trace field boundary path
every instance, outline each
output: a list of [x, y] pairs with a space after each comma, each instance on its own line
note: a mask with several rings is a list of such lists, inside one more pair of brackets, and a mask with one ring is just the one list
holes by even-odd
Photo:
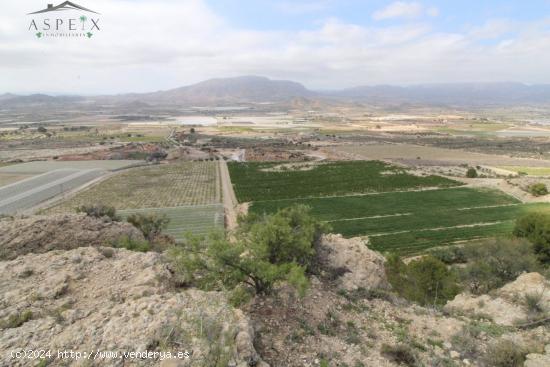
[[223, 204], [225, 209], [226, 221], [226, 226], [229, 231], [237, 227], [237, 214], [236, 209], [238, 202], [234, 191], [226, 161], [220, 158], [219, 162], [219, 166], [221, 181]]

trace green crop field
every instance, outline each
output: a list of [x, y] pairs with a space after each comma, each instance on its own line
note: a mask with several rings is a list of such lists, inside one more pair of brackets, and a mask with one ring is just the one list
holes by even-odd
[[529, 211], [550, 211], [550, 204], [521, 204], [515, 199], [499, 191], [467, 188], [452, 188], [446, 189], [375, 194], [353, 196], [253, 202], [250, 212], [261, 213], [269, 213], [296, 202], [310, 206], [314, 215], [318, 218], [329, 223], [335, 233], [340, 233], [347, 237], [362, 236], [369, 236], [373, 248], [382, 251], [393, 251], [405, 254], [417, 253], [427, 248], [459, 241], [510, 233], [515, 219]]
[[310, 206], [315, 217], [330, 224], [334, 233], [340, 233], [347, 237], [366, 236], [370, 238], [371, 247], [380, 251], [389, 251], [409, 255], [420, 253], [428, 248], [457, 242], [510, 234], [516, 218], [530, 211], [550, 211], [550, 204], [525, 204], [499, 190], [448, 186], [456, 186], [455, 182], [436, 176], [421, 177], [409, 175], [401, 169], [381, 162], [332, 162], [309, 170], [295, 171], [273, 170], [274, 164], [233, 164], [231, 172], [239, 200], [252, 201], [249, 211], [258, 214], [271, 213], [295, 203]]
[[532, 176], [550, 176], [550, 167], [532, 167], [512, 166], [501, 166], [500, 168], [514, 172], [526, 174]]
[[170, 220], [167, 229], [163, 232], [172, 236], [179, 241], [184, 239], [186, 233], [191, 233], [195, 235], [205, 235], [213, 231], [218, 230], [223, 231], [224, 227], [224, 209], [222, 204], [214, 204], [210, 205], [205, 205], [187, 206], [171, 208], [143, 209], [122, 210], [118, 212], [122, 217], [126, 217], [134, 213], [153, 213], [167, 216]]
[[342, 162], [334, 162], [312, 163], [310, 167], [304, 166], [300, 169], [287, 168], [280, 163], [249, 162], [245, 163], [232, 162], [228, 165], [237, 198], [241, 202], [264, 200], [273, 200], [325, 196], [338, 196], [350, 194], [418, 189], [430, 187], [449, 187], [461, 185], [458, 182], [438, 176], [418, 176], [407, 173], [404, 169], [379, 161], [344, 161]]

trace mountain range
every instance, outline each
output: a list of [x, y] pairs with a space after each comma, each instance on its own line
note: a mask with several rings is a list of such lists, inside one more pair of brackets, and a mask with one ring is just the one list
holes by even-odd
[[384, 104], [466, 105], [499, 105], [550, 104], [550, 84], [531, 85], [510, 82], [496, 83], [470, 83], [426, 84], [407, 86], [392, 86], [388, 85], [366, 86], [330, 91], [313, 91], [296, 82], [283, 80], [273, 80], [263, 77], [251, 76], [213, 79], [174, 89], [149, 93], [110, 95], [91, 97], [34, 95], [22, 96], [11, 94], [0, 95], [0, 106], [52, 103], [61, 103], [87, 101], [115, 104], [141, 103], [171, 105], [207, 106], [241, 103], [266, 103], [289, 102], [295, 99], [320, 100], [329, 100], [335, 102], [354, 102]]

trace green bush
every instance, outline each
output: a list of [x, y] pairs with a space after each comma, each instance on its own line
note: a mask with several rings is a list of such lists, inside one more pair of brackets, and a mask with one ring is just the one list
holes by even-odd
[[315, 254], [315, 242], [322, 233], [324, 227], [319, 222], [312, 218], [307, 207], [297, 205], [268, 216], [252, 216], [241, 218], [241, 226], [235, 233], [230, 243], [220, 232], [206, 237], [190, 237], [180, 245], [170, 250], [169, 257], [172, 261], [174, 270], [181, 275], [185, 283], [192, 283], [204, 289], [212, 289], [223, 288], [231, 290], [243, 284], [253, 288], [257, 294], [269, 294], [277, 282], [286, 281], [303, 293], [308, 285], [306, 272]]
[[156, 237], [161, 234], [162, 230], [166, 228], [169, 222], [169, 220], [166, 215], [160, 215], [153, 213], [136, 213], [130, 215], [126, 220], [135, 227], [139, 229], [148, 240], [152, 241]]
[[309, 267], [315, 253], [315, 246], [323, 233], [328, 231], [328, 227], [315, 219], [310, 213], [310, 208], [303, 205], [295, 205], [281, 210], [271, 215], [250, 214], [239, 219], [239, 237], [244, 239], [249, 245], [258, 244], [266, 249], [268, 258], [271, 263], [295, 262], [302, 266]]
[[431, 255], [444, 263], [448, 265], [456, 264], [461, 263], [466, 263], [467, 261], [466, 255], [463, 247], [459, 246], [447, 246], [445, 247], [441, 247], [432, 249], [429, 251], [430, 255]]
[[478, 176], [478, 174], [475, 168], [471, 167], [467, 169], [466, 176], [468, 178], [477, 178]]
[[539, 267], [531, 244], [524, 240], [514, 239], [494, 239], [477, 244], [467, 245], [464, 249], [469, 262], [460, 272], [462, 280], [472, 293], [477, 294], [486, 293], [491, 290], [502, 286], [506, 283], [515, 280], [521, 273], [526, 272], [536, 271]]
[[124, 236], [119, 238], [116, 242], [112, 244], [113, 247], [118, 248], [123, 248], [131, 251], [140, 252], [147, 252], [151, 250], [151, 246], [149, 242], [145, 241], [135, 240], [127, 236]]
[[383, 344], [381, 348], [381, 353], [389, 359], [398, 364], [401, 364], [412, 367], [417, 366], [417, 357], [415, 353], [411, 347], [405, 344], [401, 344], [393, 345]]
[[492, 367], [522, 367], [524, 364], [527, 351], [510, 340], [503, 339], [490, 346], [487, 351], [484, 359], [487, 366]]
[[419, 303], [423, 305], [442, 305], [459, 293], [460, 289], [456, 275], [453, 270], [448, 269], [444, 263], [430, 255], [424, 257], [418, 260], [411, 261], [407, 265], [396, 255], [391, 255], [385, 265], [387, 277], [393, 288], [399, 295], [411, 301]]
[[539, 212], [534, 212], [526, 215], [518, 219], [516, 222], [513, 234], [518, 237], [528, 239], [533, 245], [533, 250], [539, 261], [545, 265], [550, 264], [550, 214]]
[[85, 205], [81, 206], [76, 209], [77, 213], [84, 213], [88, 216], [99, 218], [107, 217], [114, 221], [120, 221], [120, 217], [116, 215], [116, 210], [114, 207], [106, 206], [102, 204], [96, 204], [94, 205]]
[[16, 314], [10, 315], [7, 319], [0, 322], [0, 329], [17, 328], [21, 326], [25, 323], [31, 320], [33, 316], [33, 313], [29, 310], [27, 310]]
[[543, 183], [535, 183], [528, 186], [528, 192], [537, 197], [542, 196], [544, 196], [548, 194], [548, 190], [547, 186]]

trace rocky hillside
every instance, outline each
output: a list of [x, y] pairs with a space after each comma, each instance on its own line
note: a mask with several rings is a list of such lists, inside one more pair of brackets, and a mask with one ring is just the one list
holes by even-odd
[[[185, 366], [215, 366], [218, 361], [223, 361], [224, 365], [247, 366], [253, 361], [258, 367], [263, 365], [252, 344], [254, 330], [242, 312], [229, 306], [222, 294], [195, 290], [177, 291], [172, 286], [171, 275], [160, 255], [155, 253], [139, 253], [103, 247], [94, 248], [88, 247], [65, 251], [57, 250], [42, 254], [28, 254], [11, 261], [0, 262], [0, 317], [3, 329], [0, 334], [1, 366], [35, 366], [38, 362], [26, 359], [13, 360], [9, 351], [23, 349], [43, 349], [88, 352], [142, 352], [152, 351], [190, 354], [182, 360]], [[99, 358], [93, 365], [110, 366], [168, 366], [175, 361], [154, 359], [111, 357]], [[52, 365], [74, 365], [74, 359], [69, 362], [56, 359]]]
[[[515, 281], [489, 295], [475, 296], [460, 294], [443, 309], [418, 306], [393, 294], [386, 276], [383, 256], [369, 249], [362, 239], [345, 239], [338, 235], [324, 235], [317, 248], [318, 267], [310, 278], [310, 286], [303, 297], [299, 297], [294, 289], [282, 283], [273, 294], [258, 296], [238, 309], [230, 305], [225, 294], [182, 287], [165, 255], [156, 252], [140, 253], [103, 246], [118, 234], [141, 236], [126, 224], [79, 216], [8, 219], [1, 222], [0, 244], [7, 255], [0, 263], [0, 366], [36, 366], [40, 361], [27, 358], [14, 359], [11, 351], [48, 349], [55, 352], [49, 365], [148, 366], [261, 366], [265, 367], [332, 366], [352, 367], [371, 366], [519, 366], [516, 351], [526, 351], [525, 367], [550, 366], [550, 329], [543, 323], [518, 328], [516, 320], [529, 316], [522, 302], [526, 294], [543, 293], [539, 307], [548, 307], [546, 289], [550, 284], [538, 273], [523, 274]], [[81, 352], [78, 357], [59, 358], [58, 351]], [[168, 352], [180, 359], [167, 359]]]
[[0, 221], [0, 259], [13, 259], [20, 255], [31, 253], [41, 253], [56, 249], [67, 250], [84, 246], [101, 246], [111, 243], [124, 236], [137, 240], [143, 240], [143, 235], [134, 227], [128, 223], [114, 222], [107, 218], [102, 219], [90, 217], [83, 214], [73, 215], [36, 216], [22, 218], [5, 218]]

